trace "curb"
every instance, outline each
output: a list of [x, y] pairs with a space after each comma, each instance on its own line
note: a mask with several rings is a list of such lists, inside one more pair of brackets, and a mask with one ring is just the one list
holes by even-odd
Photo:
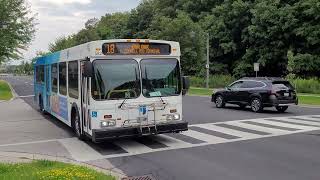
[[320, 108], [320, 106], [314, 105], [301, 104], [297, 106], [300, 106], [298, 107], [311, 108]]
[[[8, 159], [10, 159], [17, 163], [20, 162], [25, 163], [23, 162], [28, 162], [34, 160], [45, 160], [56, 161], [70, 164], [84, 166], [95, 170], [99, 172], [101, 172], [107, 175], [110, 175], [116, 177], [116, 179], [121, 179], [126, 177], [127, 176], [114, 170], [116, 168], [107, 169], [94, 165], [87, 163], [77, 161], [67, 158], [65, 158], [57, 156], [52, 156], [40, 154], [36, 154], [17, 152], [4, 152], [0, 151], [0, 157], [4, 157]], [[9, 160], [9, 164], [11, 161]]]
[[13, 100], [17, 98], [18, 96], [14, 89], [8, 81], [2, 80], [7, 83], [11, 91], [12, 97], [10, 100], [0, 100], [0, 103], [13, 101]]

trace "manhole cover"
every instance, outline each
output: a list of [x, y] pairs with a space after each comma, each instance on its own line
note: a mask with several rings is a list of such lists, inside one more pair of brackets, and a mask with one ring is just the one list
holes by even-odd
[[153, 176], [149, 175], [144, 175], [146, 176], [140, 176], [130, 177], [122, 178], [122, 180], [156, 180]]

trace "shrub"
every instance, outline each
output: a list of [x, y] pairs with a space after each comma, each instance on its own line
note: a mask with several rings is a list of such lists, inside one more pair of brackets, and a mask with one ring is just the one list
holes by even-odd
[[[229, 75], [211, 75], [209, 81], [209, 87], [212, 88], [221, 88], [225, 87], [231, 83], [236, 80], [235, 78]], [[205, 87], [206, 85], [206, 78], [202, 77], [190, 77], [191, 85], [193, 87]]]
[[316, 78], [304, 79], [300, 78], [297, 78], [293, 79], [288, 79], [293, 85], [296, 89], [298, 93], [307, 93], [316, 94], [320, 94], [320, 79]]

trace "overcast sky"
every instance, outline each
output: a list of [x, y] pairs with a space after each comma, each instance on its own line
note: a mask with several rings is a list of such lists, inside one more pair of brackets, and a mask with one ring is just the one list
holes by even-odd
[[77, 32], [84, 27], [84, 23], [89, 19], [95, 17], [99, 18], [107, 13], [120, 12], [128, 11], [134, 8], [138, 5], [140, 0], [27, 0], [31, 7], [33, 13], [37, 13], [37, 23], [39, 23], [36, 27], [37, 29], [36, 36], [29, 49], [25, 54], [25, 59], [29, 59], [35, 56], [36, 51], [47, 51], [49, 43], [53, 41], [58, 37], [72, 34]]

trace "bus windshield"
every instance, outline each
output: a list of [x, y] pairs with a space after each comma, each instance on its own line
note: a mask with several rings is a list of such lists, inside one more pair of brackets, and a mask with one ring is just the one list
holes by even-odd
[[137, 61], [133, 60], [96, 60], [93, 62], [94, 70], [94, 76], [92, 79], [92, 97], [96, 100], [108, 100], [129, 99], [133, 99], [139, 97], [141, 91], [140, 82], [139, 67]]
[[158, 97], [175, 96], [180, 95], [181, 91], [181, 83], [180, 74], [179, 63], [177, 59], [145, 59], [141, 61], [142, 83], [143, 95], [148, 98], [154, 97]]

